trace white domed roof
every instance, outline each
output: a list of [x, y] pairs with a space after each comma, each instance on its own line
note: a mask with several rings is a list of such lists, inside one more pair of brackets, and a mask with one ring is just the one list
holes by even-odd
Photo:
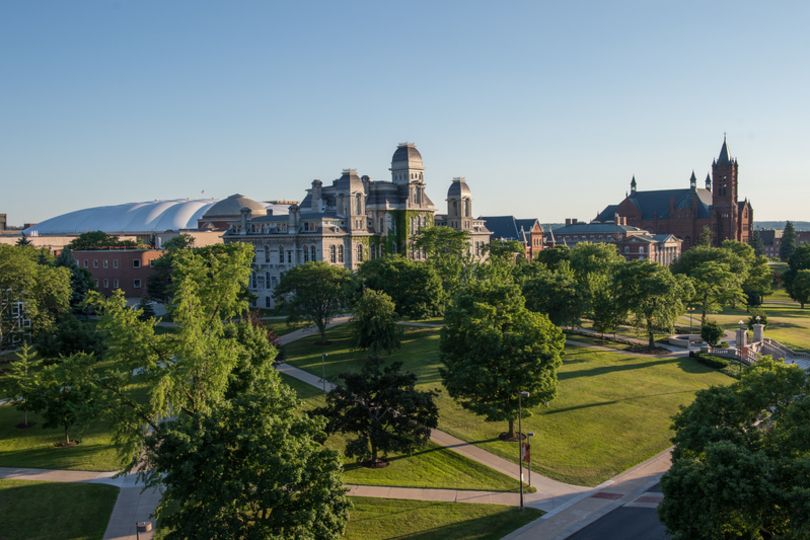
[[184, 229], [196, 229], [198, 219], [219, 201], [215, 199], [179, 199], [174, 200], [124, 204], [91, 208], [68, 213], [49, 219], [30, 227], [23, 232], [27, 235], [76, 234], [98, 230], [108, 233], [133, 233], [160, 232]]

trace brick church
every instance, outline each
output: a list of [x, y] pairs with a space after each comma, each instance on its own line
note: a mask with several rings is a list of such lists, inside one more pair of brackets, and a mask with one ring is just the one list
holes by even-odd
[[707, 175], [704, 188], [698, 188], [694, 171], [690, 177], [690, 188], [648, 191], [638, 191], [635, 176], [631, 182], [631, 191], [620, 204], [607, 206], [595, 219], [599, 222], [618, 222], [620, 217], [628, 225], [644, 229], [653, 234], [671, 234], [683, 240], [682, 249], [686, 250], [696, 244], [704, 228], [708, 226], [712, 233], [712, 246], [719, 246], [724, 240], [731, 239], [747, 243], [753, 231], [753, 210], [749, 200], [738, 201], [738, 161], [730, 155], [725, 137], [719, 157], [713, 161], [711, 176]]

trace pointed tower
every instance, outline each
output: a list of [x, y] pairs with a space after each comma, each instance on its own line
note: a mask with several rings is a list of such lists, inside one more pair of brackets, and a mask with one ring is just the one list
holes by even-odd
[[709, 173], [707, 173], [707, 176], [705, 180], [705, 188], [710, 191], [712, 190], [712, 183], [711, 178]]
[[694, 170], [693, 170], [691, 175], [690, 182], [690, 188], [695, 191], [697, 182]]
[[635, 178], [633, 175], [631, 182], [631, 193], [636, 193], [637, 189], [637, 183]]
[[716, 224], [716, 234], [715, 238], [718, 245], [725, 239], [738, 240], [737, 226], [738, 216], [738, 162], [731, 157], [725, 136], [719, 157], [712, 163], [712, 214], [713, 224]]

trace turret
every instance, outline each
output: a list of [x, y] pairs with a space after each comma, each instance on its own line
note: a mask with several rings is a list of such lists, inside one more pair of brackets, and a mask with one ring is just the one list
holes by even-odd
[[697, 183], [695, 174], [693, 169], [690, 180], [690, 187], [692, 190], [696, 189], [696, 183]]
[[637, 183], [635, 178], [633, 175], [631, 182], [631, 193], [636, 193], [637, 189]]

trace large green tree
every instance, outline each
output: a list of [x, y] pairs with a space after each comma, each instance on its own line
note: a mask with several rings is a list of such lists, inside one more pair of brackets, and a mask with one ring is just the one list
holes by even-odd
[[10, 403], [23, 413], [23, 422], [22, 427], [26, 428], [31, 426], [28, 421], [28, 412], [31, 408], [29, 400], [30, 396], [39, 386], [39, 372], [42, 362], [37, 353], [27, 341], [22, 344], [15, 360], [10, 365], [10, 371], [7, 377], [8, 384], [7, 391], [9, 395]]
[[561, 326], [577, 327], [581, 325], [581, 318], [587, 304], [587, 291], [576, 281], [568, 261], [562, 261], [554, 272], [543, 265], [538, 265], [524, 282], [522, 289], [525, 300], [525, 305], [530, 311], [546, 314], [553, 324]]
[[518, 414], [518, 392], [530, 392], [530, 397], [524, 400], [527, 409], [523, 415], [530, 415], [530, 408], [554, 399], [557, 389], [557, 371], [562, 364], [561, 357], [565, 341], [561, 330], [554, 325], [546, 315], [530, 312], [524, 305], [524, 299], [517, 285], [482, 282], [472, 284], [458, 295], [454, 306], [448, 309], [445, 318], [446, 325], [441, 331], [440, 356], [443, 366], [439, 370], [445, 387], [450, 395], [464, 408], [483, 416], [490, 421], [508, 421], [508, 430], [503, 436], [508, 439], [515, 439], [514, 423]]
[[793, 289], [798, 276], [801, 271], [810, 269], [810, 244], [803, 244], [796, 248], [788, 260], [788, 270], [783, 274], [782, 278], [784, 282], [786, 291], [791, 298], [796, 301], [801, 301], [798, 299], [802, 296], [801, 286], [798, 292]]
[[428, 258], [428, 264], [434, 268], [439, 276], [445, 291], [444, 298], [448, 299], [453, 298], [457, 290], [469, 281], [474, 264], [470, 251], [471, 243], [470, 239], [471, 233], [465, 230], [456, 230], [449, 227], [430, 227], [422, 229], [412, 236], [414, 248], [425, 250]]
[[804, 309], [804, 305], [810, 302], [810, 269], [802, 269], [797, 272], [791, 283], [790, 291], [790, 295], [792, 299], [800, 303], [801, 309]]
[[102, 231], [92, 231], [81, 234], [65, 246], [65, 249], [70, 251], [85, 250], [99, 250], [113, 248], [135, 248], [140, 247], [138, 243], [132, 240], [120, 240], [118, 236], [108, 234]]
[[754, 230], [750, 239], [749, 244], [753, 249], [757, 257], [762, 256], [766, 256], [765, 247], [759, 230]]
[[533, 266], [542, 264], [546, 266], [551, 270], [556, 270], [562, 261], [569, 261], [570, 259], [571, 250], [566, 246], [562, 245], [558, 245], [553, 248], [548, 249], [544, 249], [535, 254], [531, 265]]
[[614, 285], [617, 291], [617, 304], [622, 310], [632, 314], [634, 325], [647, 333], [650, 348], [655, 347], [655, 334], [672, 334], [677, 318], [685, 312], [683, 299], [687, 295], [688, 285], [683, 278], [675, 278], [667, 267], [645, 261], [638, 260], [629, 262], [619, 267], [614, 278]]
[[675, 415], [673, 426], [676, 432], [672, 466], [660, 481], [665, 500], [658, 506], [659, 517], [674, 540], [747, 538], [752, 539], [807, 539], [810, 528], [810, 383], [806, 370], [766, 357], [743, 372], [741, 380], [727, 386], [716, 386], [697, 392], [694, 402]]
[[399, 318], [395, 311], [396, 307], [390, 297], [384, 293], [367, 289], [356, 303], [353, 315], [349, 323], [352, 334], [350, 341], [352, 350], [367, 351], [371, 358], [378, 359], [384, 352], [390, 354], [400, 348], [404, 328], [398, 324]]
[[780, 259], [783, 261], [788, 261], [796, 248], [796, 234], [793, 222], [787, 221], [783, 232], [780, 244]]
[[303, 321], [318, 328], [322, 343], [326, 343], [326, 327], [332, 319], [346, 309], [352, 283], [351, 272], [345, 268], [331, 265], [324, 261], [316, 261], [293, 267], [282, 276], [273, 294], [276, 304], [281, 311], [287, 313], [287, 321], [291, 324]]
[[389, 255], [364, 262], [358, 270], [358, 276], [365, 287], [387, 294], [396, 306], [396, 311], [400, 316], [421, 319], [442, 314], [446, 300], [446, 295], [440, 278], [433, 265], [409, 260], [401, 255]]
[[194, 239], [191, 235], [185, 234], [181, 234], [164, 243], [162, 247], [163, 253], [153, 263], [153, 272], [149, 277], [147, 283], [146, 292], [148, 296], [156, 301], [164, 304], [170, 302], [174, 295], [174, 290], [172, 276], [172, 272], [174, 255], [179, 251], [192, 249], [194, 244]]
[[166, 515], [164, 523], [169, 530], [166, 539], [211, 538], [329, 540], [340, 538], [343, 534], [351, 505], [342, 487], [341, 462], [338, 452], [315, 442], [316, 438], [323, 437], [324, 418], [306, 416], [294, 391], [280, 381], [276, 374], [260, 391], [242, 394], [216, 408], [168, 422], [162, 429], [146, 439], [148, 485], [162, 488], [164, 493], [158, 511], [166, 510], [173, 502], [177, 508]]
[[81, 268], [69, 250], [65, 249], [55, 259], [54, 266], [67, 268], [70, 272], [70, 284], [71, 288], [70, 305], [71, 310], [74, 316], [80, 317], [86, 319], [88, 314], [88, 309], [85, 301], [88, 292], [98, 290], [91, 272], [87, 269]]
[[360, 373], [345, 372], [338, 375], [344, 384], [333, 388], [327, 395], [327, 405], [314, 411], [329, 418], [328, 431], [357, 435], [346, 444], [346, 456], [358, 459], [373, 467], [386, 460], [389, 453], [396, 452], [410, 454], [418, 447], [424, 447], [430, 440], [431, 429], [436, 428], [438, 421], [438, 408], [435, 402], [439, 392], [434, 390], [421, 391], [415, 389], [417, 378], [413, 373], [401, 371], [402, 362], [395, 362], [381, 370], [376, 358], [369, 358]]

